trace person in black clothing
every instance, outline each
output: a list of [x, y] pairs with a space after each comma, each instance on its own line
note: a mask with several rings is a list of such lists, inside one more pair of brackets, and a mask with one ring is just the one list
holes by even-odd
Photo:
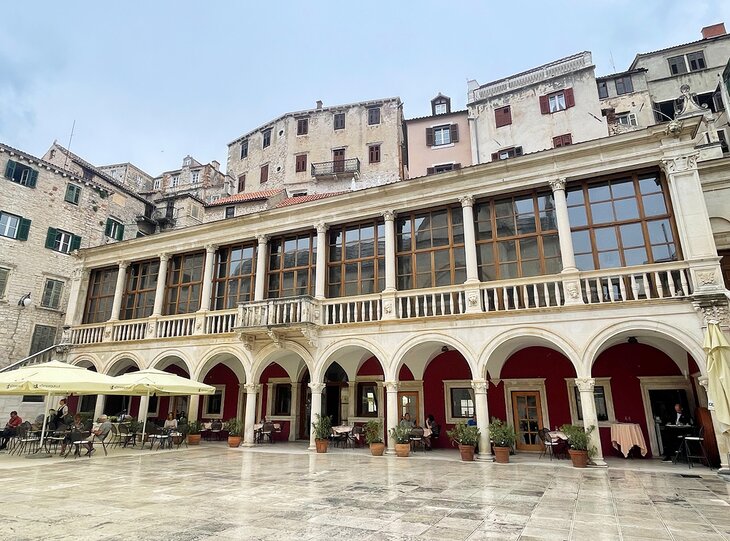
[[680, 425], [693, 425], [692, 419], [689, 415], [684, 412], [681, 404], [677, 403], [674, 407], [675, 411], [675, 418], [673, 419], [671, 424]]
[[[689, 435], [685, 432], [679, 432], [667, 426], [664, 430], [667, 431], [663, 439], [664, 453], [663, 461], [667, 462], [673, 459], [682, 442], [680, 438], [680, 434]], [[681, 404], [677, 403], [674, 407], [674, 414], [667, 425], [673, 425], [677, 426], [688, 425], [692, 425], [693, 421], [691, 417], [685, 413]]]
[[69, 409], [67, 405], [67, 401], [65, 398], [60, 400], [58, 408], [56, 411], [55, 422], [58, 425], [63, 424], [65, 417], [69, 415]]

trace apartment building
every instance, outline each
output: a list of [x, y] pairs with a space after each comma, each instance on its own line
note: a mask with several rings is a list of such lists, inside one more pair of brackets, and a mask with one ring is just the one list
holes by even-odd
[[646, 69], [638, 69], [597, 77], [596, 81], [602, 114], [606, 118], [608, 135], [615, 135], [623, 132], [646, 127], [656, 123], [655, 115], [646, 77]]
[[403, 178], [403, 124], [402, 103], [398, 97], [325, 107], [320, 100], [314, 109], [287, 113], [232, 141], [228, 146], [228, 174], [236, 179], [238, 192], [258, 192], [279, 189], [285, 189], [288, 197], [355, 190], [395, 182]]

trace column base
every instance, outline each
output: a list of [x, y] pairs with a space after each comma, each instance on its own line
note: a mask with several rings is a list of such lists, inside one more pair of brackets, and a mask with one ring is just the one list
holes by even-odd
[[595, 467], [608, 467], [608, 464], [602, 459], [604, 458], [594, 458], [591, 465]]
[[312, 451], [316, 452], [316, 445], [310, 443], [310, 444], [307, 449], [308, 451]]
[[479, 461], [490, 462], [494, 462], [494, 455], [490, 453], [478, 453], [477, 457]]
[[717, 472], [718, 477], [719, 477], [730, 484], [730, 468], [726, 467], [721, 467]]
[[256, 444], [252, 443], [243, 442], [241, 445], [241, 447], [252, 448], [250, 447], [255, 447]]

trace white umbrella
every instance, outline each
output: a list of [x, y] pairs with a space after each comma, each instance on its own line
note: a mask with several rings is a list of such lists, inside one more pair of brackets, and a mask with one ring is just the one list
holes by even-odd
[[57, 361], [52, 361], [45, 363], [25, 366], [18, 369], [0, 373], [0, 395], [45, 395], [44, 408], [44, 419], [41, 434], [40, 445], [42, 445], [45, 437], [46, 421], [49, 401], [52, 395], [63, 395], [74, 394], [79, 395], [102, 394], [109, 394], [113, 391], [117, 390], [120, 385], [114, 378], [80, 367]]
[[710, 398], [714, 405], [714, 415], [718, 421], [728, 426], [725, 432], [730, 431], [730, 345], [718, 323], [709, 322], [703, 347], [707, 355], [708, 389]]
[[[134, 372], [130, 372], [113, 378], [120, 387], [119, 392], [116, 391], [112, 394], [133, 395], [146, 395], [148, 403], [150, 395], [162, 396], [199, 395], [212, 394], [216, 391], [215, 387], [170, 373], [151, 368]], [[145, 410], [143, 420], [143, 439], [146, 429], [147, 415]]]

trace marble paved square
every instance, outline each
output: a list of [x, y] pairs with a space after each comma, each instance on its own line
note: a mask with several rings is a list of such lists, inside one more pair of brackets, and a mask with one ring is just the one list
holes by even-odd
[[211, 444], [172, 452], [132, 452], [117, 456], [82, 459], [12, 460], [6, 455], [0, 456], [0, 540], [61, 539], [230, 540], [238, 539], [463, 540], [690, 540], [695, 541], [730, 540], [730, 486], [707, 470], [661, 473], [626, 469], [576, 470], [564, 464], [512, 464], [468, 463], [428, 456], [403, 459], [369, 456], [366, 450], [317, 455], [286, 445], [250, 450]]

